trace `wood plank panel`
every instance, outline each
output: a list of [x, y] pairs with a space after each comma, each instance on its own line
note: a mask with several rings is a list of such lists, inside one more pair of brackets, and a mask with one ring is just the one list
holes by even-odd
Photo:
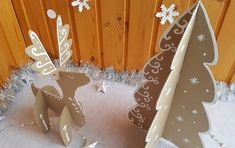
[[218, 44], [219, 52], [219, 60], [217, 65], [211, 68], [217, 80], [222, 80], [228, 82], [231, 78], [234, 72], [235, 66], [235, 29], [233, 29], [235, 25], [235, 1], [231, 1], [230, 6], [229, 4], [228, 10], [225, 17], [222, 27], [217, 40]]
[[102, 45], [100, 39], [101, 39], [100, 24], [100, 7], [99, 9], [100, 0], [93, 0], [89, 2], [91, 9], [89, 10], [84, 9], [82, 13], [78, 11], [78, 8], [76, 7], [73, 8], [75, 23], [77, 30], [76, 34], [77, 33], [79, 44], [80, 54], [82, 61], [89, 62], [93, 62], [99, 65], [102, 65], [102, 57], [101, 59]]
[[16, 63], [13, 56], [12, 55], [10, 48], [11, 48], [8, 41], [6, 36], [5, 34], [5, 30], [3, 29], [3, 25], [1, 24], [6, 23], [1, 21], [0, 22], [0, 68], [1, 68], [0, 72], [0, 76], [1, 82], [0, 84], [8, 78], [10, 73], [9, 74], [10, 70], [9, 67], [12, 65], [16, 65]]
[[235, 82], [235, 71], [230, 81], [230, 83], [231, 83]]
[[150, 0], [146, 1], [140, 0], [130, 0], [130, 7], [129, 28], [128, 41], [127, 62], [127, 69], [129, 70], [138, 69], [142, 68], [144, 64], [147, 60], [152, 54], [153, 49], [150, 49], [155, 46], [152, 46], [153, 41], [153, 35], [156, 23], [155, 13], [157, 8], [158, 2], [155, 0]]
[[[188, 0], [187, 1], [185, 0], [163, 0], [162, 3], [163, 4], [167, 7], [170, 7], [171, 4], [175, 4], [176, 5], [176, 9], [174, 9], [180, 13], [180, 14], [186, 10], [187, 10], [187, 8], [191, 6], [194, 2], [195, 1], [190, 0], [192, 1]], [[159, 43], [162, 35], [170, 25], [171, 24], [167, 22], [166, 24], [162, 25], [160, 25], [157, 33], [157, 37], [155, 51], [156, 53], [160, 51]], [[161, 18], [155, 18], [160, 21]], [[177, 19], [177, 17], [174, 18]]]
[[[0, 20], [2, 28], [2, 30], [5, 35], [5, 42], [8, 43], [9, 47], [4, 49], [5, 50], [9, 50], [9, 53], [12, 53], [13, 57], [16, 59], [16, 63], [19, 67], [20, 66], [26, 63], [27, 59], [27, 58], [24, 52], [25, 47], [25, 43], [22, 35], [20, 29], [12, 4], [9, 0], [1, 0], [0, 3], [0, 7], [1, 11], [0, 16]], [[5, 56], [7, 55], [2, 55]]]
[[207, 11], [208, 16], [209, 16], [212, 27], [214, 30], [214, 32], [216, 36], [217, 37], [221, 27], [226, 12], [229, 4], [229, 0], [202, 0], [203, 4], [205, 7]]
[[25, 0], [12, 0], [19, 23], [20, 24], [23, 35], [26, 40], [27, 45], [30, 45], [31, 43], [28, 36], [28, 30], [30, 29], [37, 33], [40, 39], [50, 56], [55, 56], [56, 52], [57, 54], [56, 48], [54, 43], [53, 45], [52, 39], [48, 25], [46, 21], [46, 13], [44, 9], [43, 4], [41, 0], [29, 0], [31, 1]]
[[[60, 2], [57, 1], [59, 0], [44, 0], [44, 13], [47, 13], [48, 10], [51, 9], [56, 12], [57, 15], [61, 15], [63, 22], [63, 24], [69, 24], [70, 26], [70, 30], [69, 39], [70, 37], [73, 41], [72, 47], [71, 47], [73, 50], [73, 60], [77, 61], [75, 62], [79, 61], [80, 58], [79, 45], [76, 30], [76, 26], [74, 21], [74, 17], [73, 15], [71, 2], [67, 0], [60, 0]], [[56, 48], [57, 52], [57, 57], [58, 55], [58, 47], [57, 42], [56, 25], [56, 19], [54, 19], [54, 20], [48, 17], [46, 17], [46, 20], [49, 27], [49, 31], [51, 31], [52, 35], [52, 39], [53, 43]]]
[[104, 66], [113, 66], [116, 70], [121, 70], [125, 68], [125, 53], [126, 55], [125, 48], [126, 48], [125, 44], [127, 40], [126, 37], [127, 28], [126, 25], [126, 18], [129, 13], [127, 12], [128, 1], [130, 0], [101, 0], [101, 12], [102, 30], [103, 40], [102, 38], [103, 44], [103, 50]]
[[[0, 20], [2, 29], [1, 44], [6, 43], [0, 47], [8, 50], [6, 54], [12, 54], [10, 61], [6, 61], [5, 68], [12, 64], [17, 65], [24, 63], [27, 59], [24, 53], [25, 41], [27, 45], [31, 44], [28, 35], [28, 30], [33, 29], [39, 36], [50, 54], [57, 55], [57, 48], [55, 28], [55, 20], [49, 19], [46, 14], [48, 9], [52, 9], [62, 16], [64, 23], [68, 23], [71, 27], [70, 37], [73, 39], [74, 61], [82, 60], [90, 62], [94, 62], [101, 66], [114, 66], [118, 71], [126, 68], [129, 70], [141, 69], [145, 63], [154, 53], [159, 51], [158, 45], [160, 37], [169, 25], [159, 25], [159, 19], [155, 17], [156, 12], [160, 11], [160, 6], [162, 3], [168, 6], [175, 3], [180, 14], [197, 0], [150, 0], [146, 1], [140, 0], [93, 0], [89, 2], [92, 10], [84, 10], [81, 14], [77, 7], [73, 8], [70, 1], [64, 0], [59, 1], [57, 0], [12, 0], [13, 7], [10, 0], [1, 0], [0, 7], [4, 13], [0, 13]], [[221, 80], [231, 81], [234, 73], [235, 63], [234, 29], [230, 29], [235, 25], [234, 17], [235, 11], [235, 2], [230, 0], [202, 0], [205, 6], [218, 40], [219, 50], [219, 64], [211, 69], [215, 75], [216, 79]], [[7, 75], [7, 72], [2, 75]]]

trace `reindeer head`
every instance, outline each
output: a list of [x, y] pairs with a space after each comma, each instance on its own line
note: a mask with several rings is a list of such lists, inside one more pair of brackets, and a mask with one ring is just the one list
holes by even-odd
[[77, 73], [65, 72], [61, 72], [60, 70], [59, 75], [58, 83], [59, 83], [63, 84], [65, 81], [72, 85], [72, 84], [76, 83], [74, 84], [79, 84], [80, 86], [87, 85], [85, 84], [89, 83], [90, 80], [88, 76], [85, 75], [87, 74], [81, 73]]

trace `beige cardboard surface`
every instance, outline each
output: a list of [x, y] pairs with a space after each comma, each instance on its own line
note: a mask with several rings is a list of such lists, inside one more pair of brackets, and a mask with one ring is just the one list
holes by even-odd
[[136, 90], [135, 95], [135, 99], [138, 104], [129, 112], [128, 116], [131, 121], [138, 127], [143, 129], [148, 130], [157, 112], [156, 107], [157, 101], [163, 87], [171, 71], [170, 67], [176, 51], [187, 27], [190, 20], [193, 12], [195, 8], [195, 5], [190, 8], [190, 9], [183, 13], [181, 17], [175, 21], [164, 34], [160, 42], [160, 46], [161, 52], [157, 54], [147, 62], [143, 69], [144, 75], [147, 80]]
[[214, 79], [205, 63], [215, 64], [217, 60], [217, 50], [216, 41], [203, 5], [199, 1], [198, 6], [191, 19], [189, 26], [185, 32], [171, 66], [172, 70], [173, 69], [167, 81], [159, 98], [157, 105], [158, 112], [150, 128], [146, 141], [148, 142], [146, 146], [148, 148], [154, 147], [160, 137], [162, 137], [166, 139], [179, 147], [185, 148], [190, 147], [196, 147], [200, 148], [203, 147], [199, 134], [201, 132], [207, 132], [209, 129], [209, 125], [207, 116], [202, 103], [205, 102], [213, 102], [214, 96]]

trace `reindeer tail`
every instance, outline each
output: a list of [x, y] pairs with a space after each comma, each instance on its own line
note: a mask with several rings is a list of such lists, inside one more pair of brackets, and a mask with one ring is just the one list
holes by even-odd
[[33, 82], [31, 85], [31, 89], [34, 95], [36, 96], [39, 90], [39, 88], [37, 88], [34, 84]]

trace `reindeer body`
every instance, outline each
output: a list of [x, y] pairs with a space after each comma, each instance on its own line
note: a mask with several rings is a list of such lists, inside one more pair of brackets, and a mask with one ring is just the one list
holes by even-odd
[[59, 69], [57, 69], [47, 53], [44, 47], [36, 33], [30, 30], [29, 32], [29, 36], [33, 44], [27, 47], [25, 51], [27, 55], [37, 61], [32, 65], [32, 69], [39, 72], [40, 75], [45, 76], [50, 76], [56, 77], [57, 82], [61, 89], [63, 93], [63, 97], [60, 96], [57, 90], [52, 86], [46, 86], [40, 89], [39, 89], [32, 85], [32, 90], [35, 96], [34, 109], [34, 114], [37, 126], [45, 133], [49, 132], [50, 124], [48, 114], [48, 109], [50, 109], [57, 113], [60, 117], [60, 131], [61, 137], [65, 145], [68, 145], [71, 141], [71, 123], [73, 119], [79, 126], [83, 125], [85, 121], [85, 117], [81, 103], [74, 99], [74, 94], [77, 88], [84, 85], [89, 83], [89, 78], [84, 74], [79, 73], [63, 72], [61, 70], [72, 55], [71, 44], [72, 46], [72, 40], [68, 39], [69, 33], [69, 25], [63, 25], [62, 20], [60, 16], [58, 16], [57, 19], [56, 27], [59, 58]]
[[[80, 102], [74, 98], [74, 94], [77, 88], [86, 84], [90, 82], [89, 77], [88, 77], [84, 74], [77, 73], [63, 72], [59, 72], [59, 78], [57, 82], [62, 90], [63, 94], [63, 97], [60, 96], [57, 89], [55, 87], [51, 86], [45, 86], [40, 89], [36, 88], [33, 83], [32, 86], [32, 91], [36, 98], [34, 108], [34, 113], [37, 125], [38, 125], [41, 130], [45, 133], [46, 133], [50, 130], [50, 126], [48, 114], [48, 109], [50, 109], [59, 115], [61, 115], [61, 119], [67, 118], [69, 117], [67, 124], [71, 124], [71, 121], [74, 120], [78, 126], [82, 126], [85, 122], [85, 116], [83, 112], [83, 108]], [[61, 129], [62, 127], [61, 136], [63, 140], [63, 136], [64, 137], [68, 137], [69, 136], [65, 134], [69, 132], [64, 132], [64, 126], [61, 122], [60, 124]], [[71, 140], [66, 139], [62, 141], [67, 145], [70, 141]], [[66, 125], [66, 128], [68, 128], [68, 125]], [[71, 115], [71, 120], [70, 118]], [[64, 134], [65, 136], [62, 135]]]
[[39, 89], [34, 86], [34, 84], [32, 84], [32, 90], [35, 96], [36, 96], [39, 91], [41, 91], [43, 95], [46, 100], [49, 110], [50, 109], [59, 115], [61, 114], [66, 105], [71, 113], [72, 119], [81, 127], [84, 123], [85, 117], [83, 113], [83, 108], [81, 104], [78, 100], [74, 99], [74, 93], [78, 87], [82, 86], [90, 82], [89, 77], [88, 78], [85, 74], [66, 72], [59, 72], [60, 77], [57, 81], [63, 93], [63, 97], [60, 96], [57, 90], [57, 89], [52, 86], [44, 86], [43, 88]]

